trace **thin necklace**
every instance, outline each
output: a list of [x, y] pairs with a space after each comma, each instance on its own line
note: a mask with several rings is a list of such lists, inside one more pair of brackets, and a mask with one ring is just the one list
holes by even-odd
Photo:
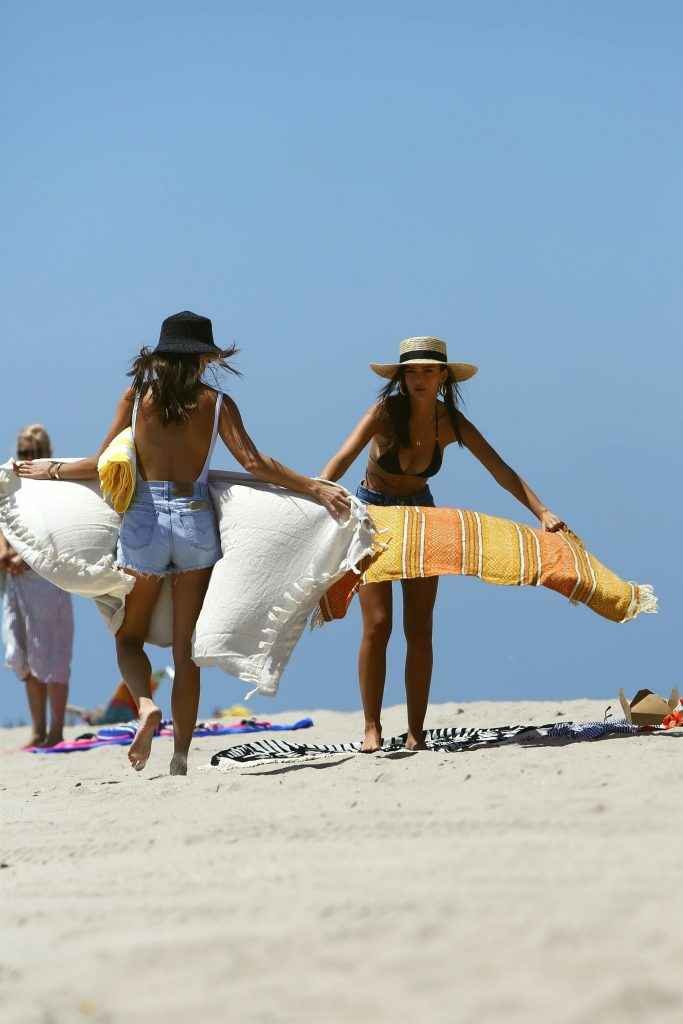
[[[435, 429], [438, 422], [438, 412], [436, 408], [435, 409]], [[422, 442], [420, 439], [416, 439], [415, 443], [417, 448], [422, 446]]]

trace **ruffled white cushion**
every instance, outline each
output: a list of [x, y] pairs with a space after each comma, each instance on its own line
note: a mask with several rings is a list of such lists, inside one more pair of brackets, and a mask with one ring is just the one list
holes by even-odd
[[319, 503], [285, 490], [253, 480], [248, 474], [210, 473], [209, 482], [218, 517], [223, 555], [214, 567], [206, 598], [196, 626], [193, 657], [198, 665], [216, 665], [244, 680], [251, 681], [260, 693], [275, 694], [281, 674], [317, 602], [332, 583], [373, 551], [374, 528], [363, 504], [352, 498], [352, 510], [347, 522], [340, 526]]
[[[214, 568], [196, 630], [193, 657], [200, 665], [214, 665], [252, 684], [261, 692], [274, 695], [282, 672], [309, 616], [328, 587], [372, 551], [374, 530], [363, 505], [354, 499], [348, 523], [338, 525], [318, 503], [276, 487], [256, 481], [247, 474], [212, 472], [208, 480], [218, 518], [223, 555]], [[65, 590], [94, 599], [113, 633], [123, 620], [126, 595], [134, 586], [134, 577], [115, 566], [114, 557], [121, 517], [101, 498], [98, 482], [38, 481], [14, 476], [10, 462], [0, 467], [0, 529], [33, 570]], [[166, 578], [152, 618], [148, 642], [167, 647], [172, 639], [171, 579]]]

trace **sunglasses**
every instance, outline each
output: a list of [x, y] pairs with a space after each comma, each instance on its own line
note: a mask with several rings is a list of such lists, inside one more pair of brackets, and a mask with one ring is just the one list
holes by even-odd
[[35, 448], [21, 448], [21, 447], [17, 449], [17, 458], [22, 459], [31, 459], [35, 457], [36, 453]]

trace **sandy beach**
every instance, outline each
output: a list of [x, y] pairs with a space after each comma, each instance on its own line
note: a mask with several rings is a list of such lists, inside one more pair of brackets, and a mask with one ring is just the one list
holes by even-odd
[[[1, 731], [0, 1003], [5, 1024], [70, 1024], [74, 1022], [247, 1022], [435, 1020], [457, 1022], [671, 1022], [681, 1020], [679, 944], [681, 825], [678, 809], [678, 736], [614, 739], [555, 748], [502, 748], [454, 754], [421, 753], [397, 758], [340, 754], [314, 763], [263, 764], [200, 771], [215, 751], [252, 737], [226, 737], [194, 742], [187, 779], [167, 776], [170, 740], [157, 739], [146, 772], [136, 776], [127, 766], [125, 747], [39, 757], [17, 751], [28, 730]], [[447, 704], [432, 706], [427, 725], [494, 725], [602, 718], [608, 699], [597, 701]], [[316, 726], [300, 736], [314, 743], [357, 739], [360, 714], [311, 710]], [[398, 706], [385, 712], [385, 735], [403, 731], [406, 711]], [[274, 717], [279, 721], [302, 717], [299, 711]]]

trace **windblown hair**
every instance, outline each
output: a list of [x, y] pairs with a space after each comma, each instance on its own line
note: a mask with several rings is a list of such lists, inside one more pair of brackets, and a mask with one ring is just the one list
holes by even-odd
[[[406, 447], [410, 446], [410, 400], [405, 384], [404, 368], [400, 367], [387, 385], [381, 389], [378, 396], [381, 409], [388, 415], [399, 446]], [[459, 407], [462, 402], [461, 392], [457, 382], [449, 374], [448, 378], [441, 386], [439, 391], [455, 434], [458, 445], [463, 447], [459, 418]]]
[[17, 457], [20, 450], [32, 450], [32, 458], [50, 458], [52, 455], [52, 445], [49, 435], [44, 427], [40, 424], [31, 424], [20, 431], [17, 437]]
[[[133, 361], [127, 376], [132, 377], [132, 388], [141, 398], [150, 390], [156, 410], [163, 425], [183, 422], [197, 406], [203, 384], [201, 378], [207, 361], [199, 354], [186, 354], [154, 353], [149, 347], [144, 347]], [[211, 366], [224, 369], [240, 377], [240, 372], [228, 362], [240, 350], [235, 345], [220, 351], [219, 357], [211, 360]]]

